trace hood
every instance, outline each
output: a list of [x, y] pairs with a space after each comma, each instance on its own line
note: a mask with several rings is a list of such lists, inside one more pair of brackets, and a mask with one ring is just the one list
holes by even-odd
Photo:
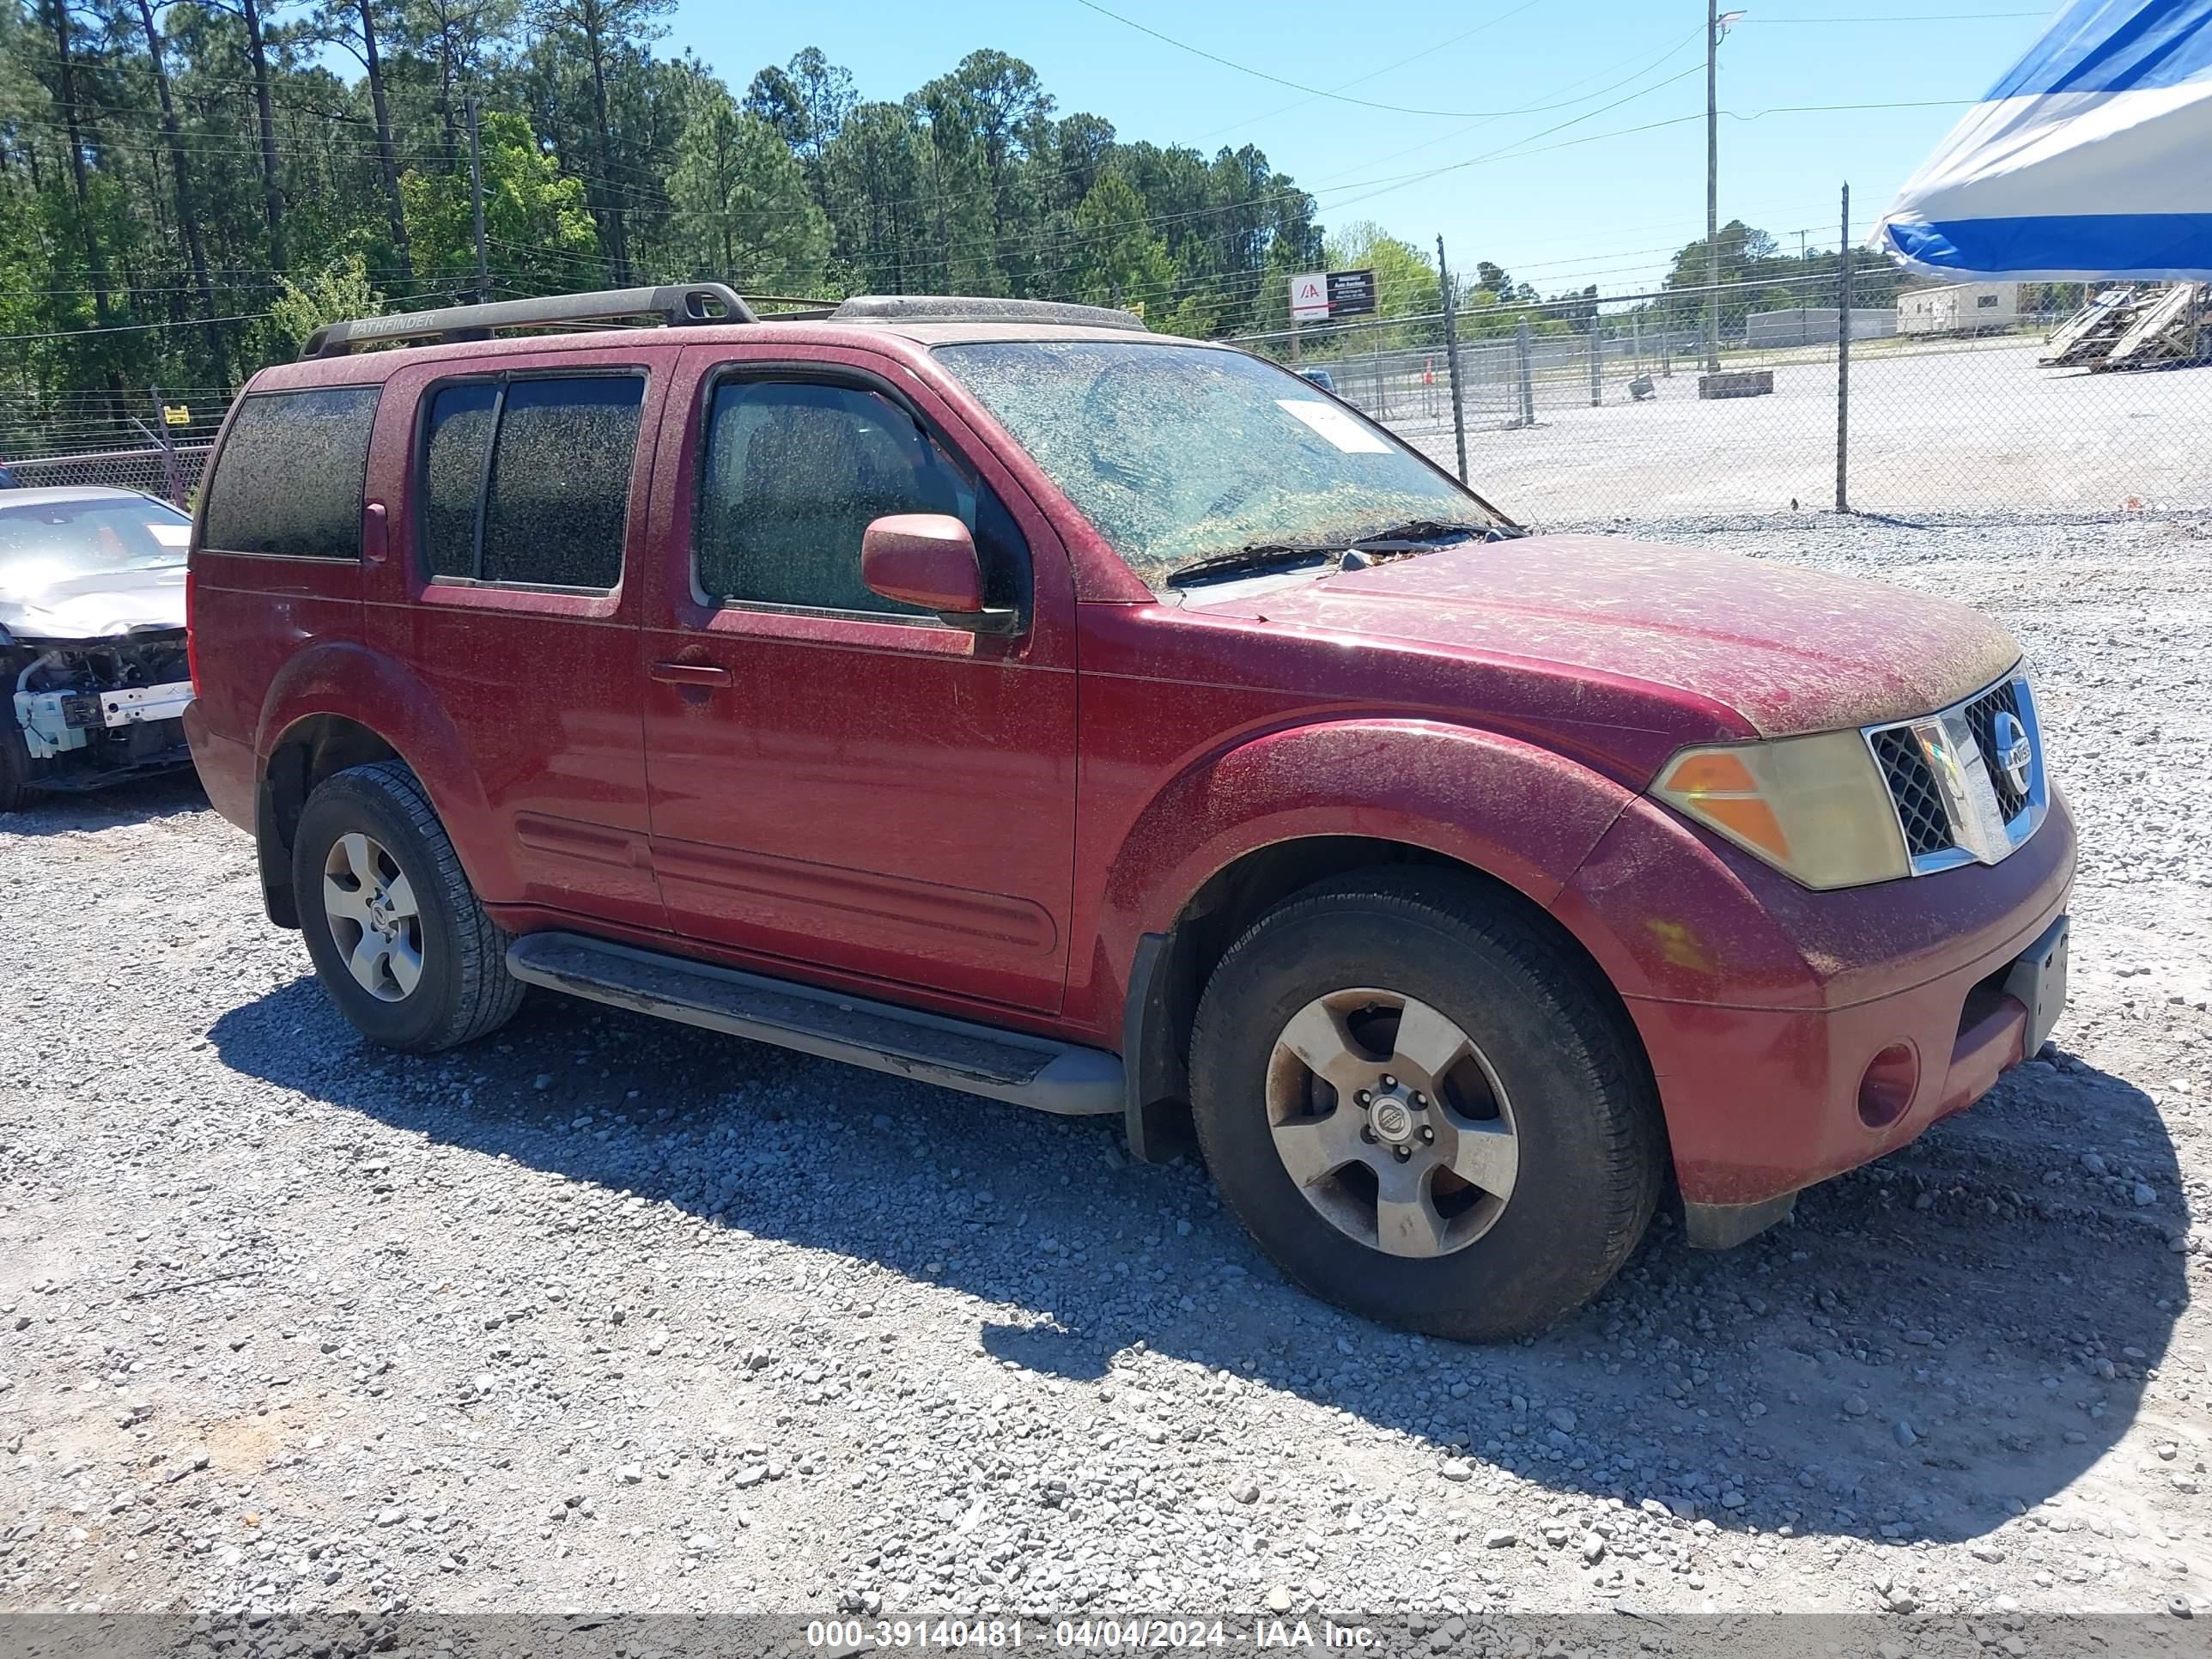
[[2001, 627], [1966, 607], [1920, 592], [1705, 550], [1601, 536], [1554, 535], [1468, 546], [1352, 571], [1218, 606], [1273, 623], [1448, 647], [1603, 673], [1693, 694], [1733, 710], [1763, 737], [1849, 727], [1929, 714], [1992, 682], [2020, 659], [2020, 647]]
[[0, 590], [0, 628], [20, 638], [69, 641], [106, 639], [143, 630], [182, 630], [185, 625], [185, 566], [180, 564], [145, 570], [88, 574], [26, 591]]

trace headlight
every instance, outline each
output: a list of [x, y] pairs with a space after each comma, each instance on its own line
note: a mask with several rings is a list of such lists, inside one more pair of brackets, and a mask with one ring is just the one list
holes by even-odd
[[1668, 762], [1651, 793], [1659, 799], [1809, 888], [1826, 890], [1905, 877], [1911, 872], [1907, 852], [1889, 793], [1861, 732], [1844, 731], [1761, 742], [1686, 750]]

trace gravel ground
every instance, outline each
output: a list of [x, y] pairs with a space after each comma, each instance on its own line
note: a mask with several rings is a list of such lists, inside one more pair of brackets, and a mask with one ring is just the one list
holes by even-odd
[[300, 942], [259, 915], [250, 848], [182, 781], [33, 809], [0, 838], [0, 1608], [1245, 1611], [1321, 1607], [1408, 1613], [1438, 1638], [1485, 1610], [1809, 1611], [2006, 1620], [2062, 1609], [2187, 1614], [2212, 1598], [2212, 1396], [2194, 1208], [2206, 1199], [2212, 872], [2201, 840], [2212, 707], [2203, 671], [2212, 525], [1953, 530], [1811, 520], [1722, 534], [1723, 544], [1958, 594], [2003, 617], [2038, 662], [2053, 757], [2084, 830], [2070, 1011], [2052, 1054], [1889, 1161], [1808, 1194], [1795, 1222], [1729, 1255], [1691, 1254], [1664, 1222], [1599, 1302], [1540, 1338], [1486, 1350], [1423, 1341], [1346, 1318], [1282, 1283], [1218, 1207], [1200, 1171], [1131, 1165], [1110, 1122], [1056, 1120], [544, 996], [486, 1045], [427, 1061], [366, 1050], [307, 980]]

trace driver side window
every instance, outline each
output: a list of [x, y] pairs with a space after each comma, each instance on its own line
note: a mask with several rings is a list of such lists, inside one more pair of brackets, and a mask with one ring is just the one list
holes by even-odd
[[1005, 585], [994, 574], [1026, 552], [1011, 519], [988, 485], [977, 482], [898, 404], [872, 391], [850, 386], [778, 379], [724, 381], [714, 393], [695, 524], [695, 574], [699, 590], [710, 600], [918, 617], [927, 613], [871, 592], [861, 579], [860, 550], [864, 530], [876, 518], [896, 514], [943, 514], [959, 518], [974, 533], [990, 588]]

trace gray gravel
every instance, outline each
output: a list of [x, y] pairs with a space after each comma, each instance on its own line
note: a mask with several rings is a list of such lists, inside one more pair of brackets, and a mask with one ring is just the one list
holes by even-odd
[[2212, 708], [2203, 671], [2212, 547], [2205, 525], [1932, 530], [1808, 519], [1726, 533], [1723, 544], [1954, 593], [2002, 616], [2035, 656], [2055, 763], [2084, 823], [2071, 1011], [2053, 1054], [1895, 1158], [1808, 1194], [1795, 1223], [1728, 1255], [1690, 1254], [1664, 1223], [1597, 1304], [1538, 1340], [1477, 1350], [1383, 1332], [1308, 1300], [1261, 1261], [1193, 1169], [1132, 1166], [1109, 1123], [1051, 1119], [542, 996], [488, 1044], [428, 1061], [365, 1049], [307, 979], [300, 943], [259, 916], [250, 847], [181, 781], [31, 810], [0, 837], [0, 1607], [361, 1609], [1415, 1610], [1431, 1629], [1479, 1610], [1802, 1610], [2003, 1617], [2021, 1609], [2203, 1610], [2212, 1590], [2212, 1424], [2195, 1206], [2206, 1194], [2212, 877], [2202, 836]]

